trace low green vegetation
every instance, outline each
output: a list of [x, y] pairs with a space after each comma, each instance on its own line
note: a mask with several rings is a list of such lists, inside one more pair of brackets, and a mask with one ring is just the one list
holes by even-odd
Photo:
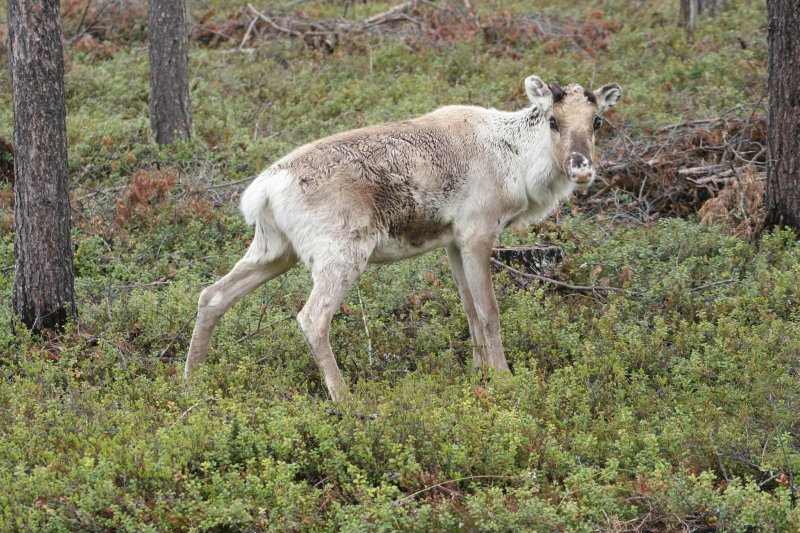
[[[308, 274], [298, 267], [250, 295], [221, 320], [198, 380], [188, 387], [180, 377], [198, 294], [239, 259], [252, 235], [235, 209], [239, 186], [225, 184], [251, 176], [295, 146], [334, 131], [415, 115], [451, 102], [514, 108], [525, 104], [521, 80], [529, 74], [586, 84], [618, 80], [627, 93], [610, 120], [633, 139], [664, 124], [734, 112], [747, 116], [762, 96], [765, 60], [763, 2], [730, 2], [717, 19], [701, 19], [697, 42], [689, 46], [675, 23], [678, 6], [655, 2], [505, 2], [480, 6], [481, 20], [514, 21], [540, 11], [553, 18], [548, 30], [595, 21], [598, 29], [580, 39], [517, 35], [496, 40], [448, 29], [448, 39], [417, 40], [393, 36], [345, 37], [331, 55], [282, 39], [259, 41], [251, 54], [195, 44], [190, 52], [195, 139], [162, 149], [148, 139], [146, 45], [139, 39], [110, 44], [110, 53], [68, 48], [67, 87], [76, 279], [80, 320], [62, 333], [36, 338], [12, 320], [13, 246], [9, 184], [0, 185], [0, 302], [0, 336], [0, 530], [93, 531], [473, 530], [478, 531], [798, 531], [800, 468], [800, 246], [794, 233], [779, 230], [748, 244], [724, 226], [701, 227], [694, 219], [666, 219], [647, 226], [609, 217], [589, 217], [569, 202], [556, 222], [502, 235], [504, 244], [553, 243], [565, 251], [556, 275], [567, 283], [620, 289], [576, 292], [518, 278], [503, 269], [495, 273], [506, 350], [514, 375], [485, 375], [474, 372], [467, 324], [443, 252], [385, 267], [368, 269], [333, 320], [332, 345], [353, 393], [345, 405], [333, 405], [294, 319], [311, 287]], [[207, 1], [188, 6], [196, 15], [211, 10], [208, 20], [229, 21], [242, 3]], [[0, 137], [12, 138], [9, 74], [0, 72]], [[305, 1], [294, 8], [322, 19], [342, 15], [343, 3]], [[347, 17], [360, 18], [386, 10], [387, 4], [351, 4]]]

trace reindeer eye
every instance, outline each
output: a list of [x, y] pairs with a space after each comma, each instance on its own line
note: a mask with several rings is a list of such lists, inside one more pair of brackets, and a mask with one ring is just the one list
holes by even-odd
[[599, 130], [602, 124], [602, 120], [597, 114], [594, 118], [593, 127], [594, 131], [595, 131]]
[[551, 116], [549, 120], [549, 124], [551, 129], [556, 132], [560, 130], [559, 129], [557, 121], [555, 117]]

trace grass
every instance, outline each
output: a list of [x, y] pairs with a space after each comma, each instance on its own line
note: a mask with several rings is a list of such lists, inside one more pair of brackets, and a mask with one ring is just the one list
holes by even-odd
[[[600, 19], [607, 43], [587, 49], [562, 38], [554, 43], [522, 35], [500, 44], [465, 35], [432, 43], [385, 37], [346, 40], [329, 56], [292, 41], [269, 41], [249, 55], [193, 45], [191, 53], [194, 140], [163, 148], [149, 142], [146, 46], [141, 40], [115, 44], [110, 56], [68, 48], [66, 85], [79, 321], [62, 334], [37, 339], [18, 325], [0, 330], [0, 523], [3, 530], [346, 530], [654, 530], [794, 531], [800, 519], [795, 502], [800, 468], [800, 314], [800, 247], [793, 233], [778, 230], [755, 243], [743, 242], [724, 226], [702, 227], [691, 218], [638, 227], [573, 214], [569, 201], [559, 217], [529, 231], [504, 233], [503, 244], [550, 241], [566, 251], [558, 276], [572, 283], [620, 286], [618, 295], [577, 294], [537, 284], [520, 285], [505, 272], [495, 274], [505, 344], [514, 375], [484, 377], [472, 371], [469, 332], [443, 253], [367, 271], [334, 319], [331, 342], [354, 393], [341, 417], [331, 416], [324, 385], [294, 319], [311, 286], [306, 271], [297, 268], [249, 296], [221, 320], [199, 380], [188, 388], [180, 376], [199, 290], [232, 267], [251, 236], [235, 209], [236, 188], [219, 186], [254, 174], [297, 145], [334, 131], [413, 116], [447, 103], [470, 103], [511, 109], [525, 104], [521, 81], [531, 73], [565, 82], [619, 81], [626, 93], [612, 120], [634, 138], [661, 125], [736, 110], [747, 115], [764, 92], [764, 3], [731, 2], [718, 19], [701, 19], [696, 44], [688, 45], [675, 23], [677, 6], [648, 2], [536, 3], [504, 1], [479, 6], [481, 17], [518, 17], [541, 10], [564, 24]], [[5, 222], [0, 231], [0, 323], [12, 323], [13, 232]], [[9, 73], [0, 72], [0, 137], [12, 137]], [[193, 14], [211, 9], [214, 20], [228, 20], [242, 3], [190, 3]], [[315, 17], [341, 16], [342, 3], [308, 2], [297, 8]], [[360, 18], [385, 10], [386, 3], [353, 4], [347, 16]]]

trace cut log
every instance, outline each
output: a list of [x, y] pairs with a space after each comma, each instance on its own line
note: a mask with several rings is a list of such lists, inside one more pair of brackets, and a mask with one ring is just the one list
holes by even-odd
[[556, 266], [563, 260], [563, 253], [562, 249], [556, 246], [552, 246], [531, 245], [529, 246], [519, 246], [495, 248], [492, 252], [492, 257], [501, 262], [508, 265], [520, 267], [521, 271], [539, 275], [548, 276], [552, 275]]

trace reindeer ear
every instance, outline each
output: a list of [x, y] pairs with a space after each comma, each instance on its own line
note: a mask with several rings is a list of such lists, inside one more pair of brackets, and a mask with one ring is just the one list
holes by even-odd
[[616, 83], [612, 83], [603, 86], [593, 91], [596, 97], [599, 113], [603, 113], [618, 102], [622, 94], [621, 87]]
[[525, 79], [525, 87], [527, 95], [532, 103], [543, 111], [548, 111], [553, 104], [553, 94], [546, 84], [537, 76], [530, 76]]

